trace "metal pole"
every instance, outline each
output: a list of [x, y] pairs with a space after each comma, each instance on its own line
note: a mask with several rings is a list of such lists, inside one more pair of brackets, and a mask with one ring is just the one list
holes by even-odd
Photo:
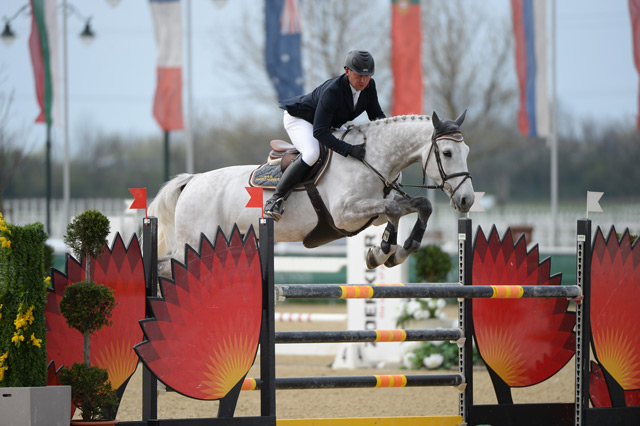
[[262, 417], [276, 417], [276, 400], [275, 353], [275, 331], [274, 312], [275, 308], [274, 291], [274, 222], [272, 218], [260, 219], [259, 230], [259, 246], [262, 271], [263, 295], [262, 318], [262, 324], [260, 336], [260, 368], [261, 382], [265, 385], [261, 392], [261, 407], [260, 411]]
[[[145, 318], [153, 318], [153, 312], [148, 298], [157, 296], [158, 292], [157, 281], [158, 278], [157, 273], [158, 266], [157, 261], [157, 243], [158, 219], [154, 216], [143, 220], [143, 262], [145, 273], [145, 284], [147, 300], [145, 307]], [[158, 405], [157, 396], [157, 379], [147, 367], [143, 365], [142, 413], [142, 418], [144, 422], [150, 419], [157, 419], [157, 409]]]
[[551, 174], [550, 178], [551, 192], [551, 207], [552, 221], [551, 225], [552, 245], [557, 247], [558, 243], [557, 227], [558, 209], [558, 158], [557, 135], [557, 114], [556, 110], [557, 104], [556, 75], [556, 1], [552, 0], [552, 5], [551, 41], [551, 49], [552, 53], [551, 66], [552, 86], [550, 122], [550, 164]]
[[169, 152], [170, 148], [169, 147], [169, 136], [170, 132], [165, 130], [164, 135], [164, 180], [165, 182], [169, 181], [169, 172], [170, 174], [169, 167], [170, 169]]
[[[464, 423], [470, 423], [472, 418], [473, 400], [473, 352], [472, 337], [474, 332], [472, 316], [473, 299], [459, 299], [458, 324], [466, 338], [462, 345], [458, 344], [459, 362], [458, 370], [459, 374], [463, 376], [465, 385], [463, 390], [459, 396], [459, 413]], [[468, 218], [460, 218], [458, 221], [458, 279], [460, 284], [468, 287], [472, 286], [473, 245], [472, 234], [472, 220]]]
[[186, 106], [187, 108], [185, 132], [186, 144], [186, 173], [194, 173], [194, 142], [192, 129], [193, 99], [192, 95], [193, 91], [192, 86], [193, 77], [192, 46], [192, 31], [191, 8], [191, 0], [186, 0], [187, 15], [186, 19], [187, 29], [186, 35], [187, 57], [187, 101]]
[[63, 53], [64, 71], [63, 75], [64, 83], [64, 144], [63, 173], [63, 206], [64, 204], [63, 228], [70, 222], [70, 175], [69, 152], [69, 127], [68, 76], [68, 58], [67, 25], [67, 0], [63, 0]]
[[51, 208], [52, 186], [51, 159], [51, 126], [50, 122], [47, 122], [46, 129], [46, 231], [50, 236], [52, 232], [51, 227]]

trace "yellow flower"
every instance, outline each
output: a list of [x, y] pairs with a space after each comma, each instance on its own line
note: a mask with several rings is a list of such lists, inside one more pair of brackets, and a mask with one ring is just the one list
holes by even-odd
[[8, 351], [6, 352], [2, 355], [0, 357], [0, 364], [5, 363], [3, 362], [7, 359], [8, 355]]
[[37, 339], [34, 334], [35, 333], [32, 333], [30, 339], [31, 342], [34, 346], [41, 347], [41, 345], [42, 339]]
[[0, 237], [1, 245], [4, 249], [6, 247], [10, 248], [11, 246], [11, 241], [6, 239], [5, 237]]
[[23, 316], [19, 314], [18, 314], [17, 318], [14, 320], [14, 324], [16, 328], [16, 330], [18, 330], [23, 327], [26, 327], [27, 323], [27, 319]]
[[21, 342], [24, 341], [24, 336], [15, 332], [11, 340], [14, 344], [18, 345], [20, 341]]
[[28, 324], [32, 324], [34, 320], [33, 312], [34, 308], [34, 306], [30, 306], [30, 307], [24, 315], [25, 320], [26, 320], [30, 323]]

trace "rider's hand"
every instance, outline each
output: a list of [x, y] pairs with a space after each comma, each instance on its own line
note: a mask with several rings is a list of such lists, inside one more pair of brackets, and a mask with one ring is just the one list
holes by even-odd
[[349, 155], [361, 161], [364, 160], [366, 152], [365, 145], [363, 144], [359, 144], [361, 145], [352, 145], [349, 152]]

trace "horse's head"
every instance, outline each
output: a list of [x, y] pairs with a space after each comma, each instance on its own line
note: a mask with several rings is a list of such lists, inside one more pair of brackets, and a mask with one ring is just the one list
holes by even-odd
[[466, 113], [466, 109], [455, 121], [447, 120], [441, 121], [434, 111], [432, 117], [433, 131], [430, 150], [424, 152], [427, 156], [423, 158], [423, 166], [427, 175], [450, 197], [452, 207], [459, 212], [468, 212], [474, 202], [474, 191], [467, 165], [467, 157], [470, 149], [464, 142], [460, 127], [464, 120]]

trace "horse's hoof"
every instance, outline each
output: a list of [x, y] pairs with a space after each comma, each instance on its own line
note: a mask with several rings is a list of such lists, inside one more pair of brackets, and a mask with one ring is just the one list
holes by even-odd
[[387, 259], [385, 263], [384, 262], [385, 267], [390, 268], [397, 266], [400, 263], [398, 262], [397, 262], [395, 254], [394, 254]]
[[380, 265], [375, 256], [372, 248], [369, 248], [366, 258], [366, 265], [369, 270], [374, 269]]

